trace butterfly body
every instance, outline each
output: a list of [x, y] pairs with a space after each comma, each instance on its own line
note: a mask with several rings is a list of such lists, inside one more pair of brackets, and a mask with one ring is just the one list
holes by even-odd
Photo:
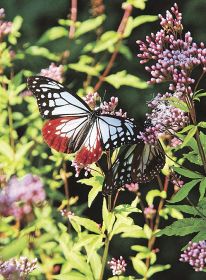
[[95, 110], [91, 110], [87, 103], [77, 95], [69, 93], [65, 87], [52, 79], [41, 76], [36, 76], [28, 78], [28, 87], [33, 93], [37, 99], [39, 110], [42, 117], [49, 120], [44, 125], [42, 130], [43, 138], [48, 145], [58, 151], [66, 153], [71, 153], [78, 152], [76, 158], [79, 161], [84, 164], [89, 164], [96, 161], [100, 158], [102, 151], [112, 150], [125, 144], [134, 143], [137, 139], [137, 128], [133, 121], [122, 117], [107, 115], [109, 114], [102, 114], [101, 108], [96, 108]]

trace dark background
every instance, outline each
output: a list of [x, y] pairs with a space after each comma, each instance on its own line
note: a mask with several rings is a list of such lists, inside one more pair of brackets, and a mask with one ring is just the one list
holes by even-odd
[[[11, 20], [18, 14], [22, 16], [24, 20], [22, 30], [22, 37], [20, 38], [18, 47], [28, 42], [32, 44], [36, 42], [40, 35], [49, 28], [57, 25], [58, 18], [66, 18], [70, 11], [70, 7], [71, 1], [65, 0], [56, 1], [50, 0], [37, 0], [33, 1], [25, 0], [1, 0], [0, 4], [6, 11], [6, 19]], [[172, 264], [172, 269], [155, 275], [152, 279], [162, 280], [164, 279], [171, 280], [175, 279], [198, 280], [206, 279], [206, 275], [200, 271], [200, 273], [194, 272], [190, 266], [179, 262], [180, 250], [192, 237], [187, 238], [163, 237], [157, 241], [156, 247], [160, 248], [158, 264]], [[120, 100], [120, 107], [127, 111], [136, 118], [137, 122], [142, 123], [144, 119], [144, 115], [147, 110], [146, 100], [150, 100], [154, 94], [159, 91], [163, 91], [165, 87], [157, 88], [150, 88], [146, 90], [140, 90], [128, 87], [122, 87], [117, 90], [105, 83], [100, 90], [100, 94], [106, 90], [108, 94], [118, 96]], [[183, 14], [184, 32], [191, 31], [194, 40], [198, 42], [205, 41], [205, 33], [206, 19], [205, 15], [206, 7], [206, 0], [184, 0], [176, 2]], [[148, 74], [144, 70], [144, 66], [140, 64], [136, 56], [138, 51], [136, 40], [140, 39], [144, 40], [145, 36], [160, 29], [158, 20], [157, 22], [145, 24], [134, 30], [129, 40], [129, 45], [133, 54], [133, 59], [129, 62], [125, 60], [118, 60], [113, 69], [113, 73], [126, 69], [130, 73], [138, 76], [145, 80], [149, 78]], [[105, 28], [107, 30], [117, 29], [123, 13], [121, 6], [122, 1], [116, 0], [111, 1], [105, 0], [106, 13], [108, 16]], [[164, 14], [174, 3], [174, 1], [166, 0], [148, 0], [145, 11], [135, 10], [132, 15], [147, 14], [156, 15], [160, 13]], [[134, 254], [130, 249], [131, 245], [136, 244], [136, 240], [123, 240], [118, 237], [113, 240], [110, 250], [113, 256], [123, 255], [127, 260], [128, 256]], [[49, 61], [31, 58], [26, 61], [21, 61], [16, 67], [20, 69], [25, 67], [38, 73], [40, 69], [48, 67]], [[78, 0], [78, 20], [82, 21], [90, 17], [90, 1]], [[101, 213], [102, 198], [98, 196], [94, 206], [85, 213], [95, 220], [100, 221]], [[72, 189], [71, 191], [73, 195], [78, 194], [80, 197], [80, 202], [86, 202], [87, 196], [87, 188], [80, 186], [71, 180]], [[78, 91], [79, 83], [74, 71], [67, 78], [68, 82], [72, 85], [73, 91]], [[125, 192], [120, 195], [119, 203], [127, 202], [132, 200], [133, 195]], [[79, 52], [78, 48], [72, 48], [72, 42], [70, 48], [72, 55], [73, 62], [78, 60]], [[204, 117], [204, 103], [201, 108], [201, 117]], [[136, 223], [141, 224], [142, 220], [137, 220]], [[131, 263], [127, 271], [129, 274], [131, 267]], [[90, 41], [90, 36], [84, 39]], [[143, 194], [145, 186], [141, 188]], [[62, 47], [57, 45], [56, 49]]]

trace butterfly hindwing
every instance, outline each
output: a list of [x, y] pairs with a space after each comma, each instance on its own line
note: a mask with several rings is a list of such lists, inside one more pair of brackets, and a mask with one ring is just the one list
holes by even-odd
[[28, 87], [33, 93], [37, 99], [39, 110], [43, 118], [49, 119], [61, 117], [66, 116], [81, 116], [90, 113], [90, 109], [86, 103], [77, 95], [69, 93], [67, 89], [61, 84], [49, 78], [41, 76], [34, 76], [28, 78]]
[[159, 173], [164, 166], [165, 162], [165, 156], [162, 148], [159, 143], [155, 146], [153, 146], [140, 142], [133, 145], [129, 145], [124, 147], [120, 153], [116, 160], [112, 165], [111, 169], [107, 172], [105, 176], [105, 180], [103, 184], [103, 194], [109, 194], [113, 193], [117, 189], [123, 187], [123, 185], [133, 183], [145, 183], [155, 178]]

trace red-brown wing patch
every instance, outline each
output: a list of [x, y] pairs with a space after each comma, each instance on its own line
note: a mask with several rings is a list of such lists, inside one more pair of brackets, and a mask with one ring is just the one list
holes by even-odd
[[75, 161], [84, 165], [92, 164], [93, 163], [98, 161], [102, 154], [102, 148], [100, 138], [100, 134], [96, 124], [94, 124], [94, 125], [90, 130], [86, 139], [83, 145], [76, 155]]
[[65, 118], [59, 118], [52, 120], [47, 121], [44, 125], [42, 129], [42, 134], [45, 142], [52, 148], [59, 152], [68, 153], [72, 153], [74, 152], [70, 146], [70, 150], [69, 148], [69, 143], [72, 137], [73, 140], [75, 136], [83, 126], [86, 118], [68, 117]]

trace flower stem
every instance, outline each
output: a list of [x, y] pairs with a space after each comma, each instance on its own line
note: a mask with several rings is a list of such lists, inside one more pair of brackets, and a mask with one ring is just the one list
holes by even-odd
[[132, 9], [132, 5], [128, 4], [124, 7], [125, 11], [119, 26], [117, 32], [120, 35], [119, 38], [118, 42], [116, 44], [115, 49], [103, 73], [99, 78], [99, 80], [95, 86], [94, 88], [94, 92], [98, 91], [104, 81], [105, 78], [109, 73], [113, 65], [119, 51], [119, 48], [121, 44], [123, 37], [124, 32], [130, 15], [131, 15]]
[[105, 269], [108, 255], [108, 254], [110, 239], [108, 234], [105, 241], [105, 246], [103, 255], [102, 260], [102, 266], [99, 280], [103, 280], [104, 274]]
[[71, 19], [72, 23], [69, 30], [69, 39], [73, 39], [75, 34], [75, 23], [77, 19], [77, 0], [72, 0], [71, 5]]
[[[107, 233], [105, 241], [105, 246], [103, 255], [102, 260], [102, 266], [99, 280], [103, 280], [104, 274], [105, 269], [107, 260], [109, 247], [110, 241], [110, 235]], [[111, 211], [112, 207], [112, 197], [110, 194], [108, 197], [108, 211], [112, 212]]]

